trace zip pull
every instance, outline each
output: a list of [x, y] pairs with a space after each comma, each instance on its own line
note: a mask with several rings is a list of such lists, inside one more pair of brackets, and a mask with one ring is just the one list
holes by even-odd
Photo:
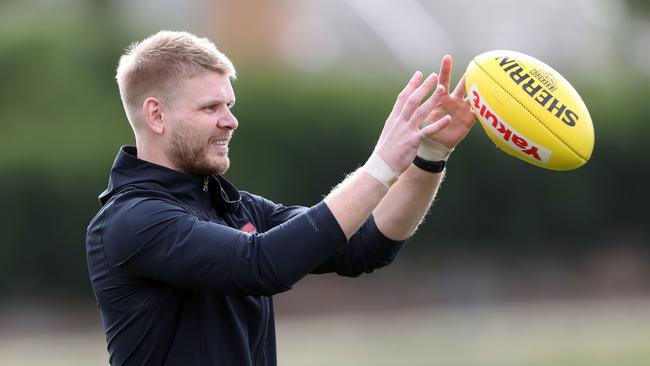
[[204, 176], [204, 181], [203, 190], [204, 192], [208, 192], [209, 181], [209, 177], [207, 175], [205, 178]]

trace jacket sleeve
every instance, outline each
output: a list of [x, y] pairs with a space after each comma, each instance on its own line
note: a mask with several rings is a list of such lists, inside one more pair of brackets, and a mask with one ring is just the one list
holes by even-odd
[[[357, 277], [363, 273], [370, 273], [374, 270], [388, 265], [394, 260], [405, 241], [394, 241], [384, 236], [375, 224], [374, 217], [370, 217], [350, 239], [348, 245], [342, 247], [319, 265], [311, 272], [317, 274], [335, 272], [340, 275], [353, 277]], [[264, 207], [266, 226], [270, 228], [290, 219], [307, 208], [296, 206], [287, 207], [257, 196], [258, 203]]]
[[341, 248], [311, 272], [314, 273], [325, 273], [334, 272], [343, 276], [356, 277], [364, 273], [370, 273], [374, 270], [385, 266], [393, 262], [398, 253], [406, 241], [394, 241], [384, 236], [377, 227], [372, 215], [357, 232], [351, 237], [347, 246]]
[[321, 203], [307, 209], [264, 233], [251, 235], [223, 225], [201, 220], [165, 195], [153, 193], [131, 192], [113, 202], [104, 211], [102, 234], [102, 247], [112, 269], [122, 271], [127, 275], [160, 281], [184, 288], [216, 291], [236, 295], [270, 295], [290, 289], [292, 285], [312, 270], [346, 243], [346, 238], [332, 214], [325, 204]]

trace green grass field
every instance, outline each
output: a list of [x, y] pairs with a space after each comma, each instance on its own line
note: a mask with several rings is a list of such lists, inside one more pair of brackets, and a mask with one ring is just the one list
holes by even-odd
[[[528, 366], [650, 365], [650, 299], [642, 300], [502, 305], [474, 307], [437, 307], [403, 310], [396, 312], [346, 313], [293, 317], [279, 317], [278, 322], [278, 352], [280, 365], [365, 365]], [[0, 365], [108, 365], [102, 331], [98, 327], [81, 331], [37, 334], [33, 331], [17, 334], [3, 334], [0, 338]]]

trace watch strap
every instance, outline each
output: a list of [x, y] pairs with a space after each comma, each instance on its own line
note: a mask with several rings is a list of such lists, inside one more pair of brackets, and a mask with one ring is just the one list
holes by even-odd
[[423, 159], [416, 155], [415, 160], [414, 158], [413, 164], [419, 168], [428, 172], [435, 173], [440, 173], [445, 169], [446, 165], [446, 160], [435, 161], [431, 161]]

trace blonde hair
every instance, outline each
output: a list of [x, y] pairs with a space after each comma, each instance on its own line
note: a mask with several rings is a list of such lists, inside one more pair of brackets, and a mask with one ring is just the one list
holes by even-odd
[[215, 71], [226, 75], [233, 80], [236, 76], [236, 71], [231, 61], [207, 38], [200, 38], [190, 33], [181, 31], [161, 31], [143, 40], [131, 44], [121, 57], [117, 68], [116, 77], [122, 101], [128, 120], [135, 133], [142, 123], [141, 109], [145, 99], [155, 95], [165, 95], [165, 91], [171, 88], [182, 79], [190, 78], [207, 71]]

